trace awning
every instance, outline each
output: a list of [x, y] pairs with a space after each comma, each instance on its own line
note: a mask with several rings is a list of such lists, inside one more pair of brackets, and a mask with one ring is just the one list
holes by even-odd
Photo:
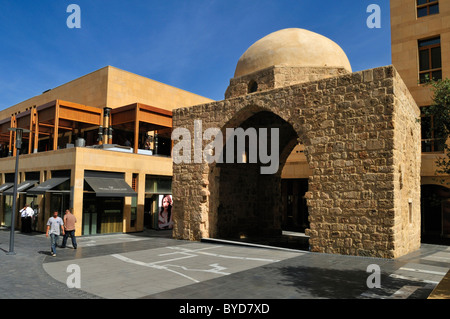
[[[32, 187], [40, 181], [34, 180], [30, 180], [22, 183], [17, 186], [17, 193], [25, 193], [28, 189]], [[14, 195], [14, 187], [11, 187], [2, 194], [6, 195]]]
[[27, 194], [34, 195], [42, 195], [60, 185], [70, 179], [68, 178], [53, 178], [51, 179], [46, 181], [32, 188], [27, 191]]
[[7, 190], [8, 189], [14, 186], [14, 183], [6, 183], [0, 186], [0, 194]]
[[113, 178], [85, 177], [85, 180], [94, 191], [97, 197], [137, 197], [137, 194], [123, 179]]

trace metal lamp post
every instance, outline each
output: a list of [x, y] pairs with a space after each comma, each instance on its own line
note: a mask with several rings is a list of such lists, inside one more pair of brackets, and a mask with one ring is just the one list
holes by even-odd
[[14, 248], [14, 242], [15, 220], [16, 209], [17, 193], [18, 179], [19, 157], [20, 151], [22, 143], [22, 137], [23, 133], [29, 133], [30, 131], [25, 129], [19, 128], [10, 128], [9, 130], [16, 133], [16, 140], [15, 144], [16, 152], [16, 158], [15, 173], [13, 191], [13, 204], [11, 218], [10, 244], [9, 251], [6, 255], [15, 255]]

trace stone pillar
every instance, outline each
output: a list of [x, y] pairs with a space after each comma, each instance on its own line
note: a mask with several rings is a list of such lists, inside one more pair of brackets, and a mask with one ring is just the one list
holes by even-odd
[[81, 236], [83, 227], [83, 202], [84, 180], [84, 169], [80, 168], [76, 165], [71, 169], [71, 198], [73, 213], [77, 220], [75, 234], [77, 236]]
[[137, 190], [138, 194], [137, 203], [137, 208], [136, 227], [136, 231], [143, 231], [144, 229], [144, 216], [145, 194], [145, 189], [146, 175], [141, 173], [138, 176], [138, 181]]

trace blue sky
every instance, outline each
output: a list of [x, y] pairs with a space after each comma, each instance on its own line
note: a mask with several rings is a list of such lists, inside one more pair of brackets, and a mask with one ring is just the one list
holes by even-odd
[[[71, 0], [0, 0], [0, 110], [4, 109], [43, 92], [108, 65], [114, 66], [201, 95], [217, 100], [223, 99], [225, 91], [234, 73], [237, 61], [250, 45], [271, 32], [286, 28], [303, 28], [322, 34], [339, 44], [347, 54], [355, 71], [391, 64], [389, 5], [389, 0], [324, 0], [320, 1], [304, 0], [148, 0]], [[366, 11], [369, 4], [378, 4], [381, 8], [382, 17], [380, 29], [369, 29], [365, 23], [369, 15]], [[81, 7], [81, 29], [69, 29], [65, 23], [69, 15], [66, 11], [68, 5], [74, 3]]]

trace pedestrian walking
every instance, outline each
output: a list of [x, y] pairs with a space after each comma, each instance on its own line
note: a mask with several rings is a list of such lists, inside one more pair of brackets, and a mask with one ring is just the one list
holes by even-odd
[[20, 210], [22, 226], [21, 224], [21, 231], [24, 233], [31, 233], [32, 231], [32, 219], [34, 215], [34, 210], [27, 204], [25, 204], [23, 208]]
[[61, 233], [61, 230], [63, 235], [65, 234], [64, 227], [63, 229], [64, 224], [63, 220], [58, 216], [58, 212], [56, 210], [53, 214], [53, 217], [50, 217], [47, 223], [47, 228], [46, 235], [47, 239], [50, 235], [51, 239], [51, 252], [53, 257], [56, 257], [56, 247], [58, 244], [58, 240]]
[[70, 236], [72, 243], [73, 248], [77, 250], [77, 244], [75, 236], [75, 225], [77, 221], [76, 217], [73, 215], [69, 209], [68, 208], [65, 212], [64, 221], [65, 234], [64, 235], [62, 244], [61, 248], [65, 248], [66, 246], [67, 240], [69, 236]]

